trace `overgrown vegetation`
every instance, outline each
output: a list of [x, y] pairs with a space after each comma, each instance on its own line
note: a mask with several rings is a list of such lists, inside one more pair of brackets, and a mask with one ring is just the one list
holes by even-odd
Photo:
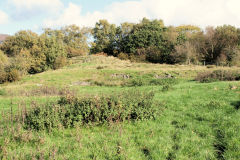
[[93, 30], [94, 42], [91, 49], [92, 53], [104, 52], [110, 55], [112, 55], [124, 60], [129, 59], [132, 61], [147, 61], [155, 63], [182, 64], [211, 64], [223, 66], [230, 65], [230, 66], [239, 65], [240, 59], [240, 52], [239, 48], [240, 40], [240, 29], [233, 26], [227, 25], [219, 26], [215, 28], [213, 27], [208, 27], [204, 30], [196, 26], [190, 25], [184, 25], [175, 27], [171, 26], [165, 26], [162, 20], [150, 20], [145, 18], [139, 23], [134, 24], [126, 22], [118, 26], [111, 24], [106, 20], [101, 20], [97, 22]]
[[19, 117], [24, 117], [24, 126], [29, 129], [42, 130], [46, 129], [49, 130], [62, 126], [66, 128], [72, 127], [76, 127], [76, 125], [91, 124], [100, 124], [114, 122], [121, 122], [127, 120], [138, 120], [151, 119], [156, 117], [160, 106], [156, 106], [153, 102], [154, 94], [153, 92], [144, 92], [137, 90], [132, 90], [121, 93], [114, 94], [110, 96], [103, 95], [99, 96], [99, 95], [87, 97], [83, 97], [79, 98], [73, 95], [67, 95], [61, 98], [58, 102], [58, 104], [53, 104], [51, 103], [44, 106], [36, 106], [29, 111]]
[[58, 30], [45, 29], [43, 34], [39, 35], [29, 30], [27, 31], [20, 31], [13, 36], [9, 36], [0, 46], [0, 56], [1, 60], [0, 65], [0, 83], [17, 81], [24, 75], [27, 73], [31, 74], [40, 73], [45, 71], [49, 69], [57, 69], [67, 65], [69, 63], [67, 58], [82, 55], [86, 55], [88, 51], [88, 45], [87, 38], [89, 33], [89, 29], [85, 28], [80, 29], [80, 28], [74, 25], [70, 25]]
[[207, 72], [199, 73], [195, 79], [198, 81], [202, 82], [206, 82], [223, 81], [239, 81], [240, 79], [240, 71], [236, 70], [238, 71], [228, 70], [213, 70], [215, 71]]

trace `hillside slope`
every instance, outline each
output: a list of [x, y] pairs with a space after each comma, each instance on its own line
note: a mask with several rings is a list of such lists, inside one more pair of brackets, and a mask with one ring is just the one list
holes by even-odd
[[58, 70], [52, 70], [38, 74], [34, 75], [28, 75], [22, 78], [22, 80], [17, 82], [6, 84], [1, 86], [6, 89], [9, 94], [13, 92], [20, 95], [22, 90], [26, 90], [37, 87], [42, 86], [68, 87], [77, 89], [92, 86], [120, 86], [124, 80], [128, 80], [135, 77], [148, 76], [155, 78], [168, 77], [168, 76], [176, 78], [184, 79], [193, 80], [198, 72], [205, 72], [218, 69], [227, 69], [234, 70], [238, 69], [237, 67], [227, 68], [229, 67], [221, 68], [223, 67], [208, 68], [203, 66], [175, 65], [158, 64], [146, 63], [132, 63], [129, 61], [123, 61], [118, 59], [114, 57], [96, 56], [85, 56], [83, 57], [76, 57], [71, 59], [72, 64], [68, 66]]
[[[77, 57], [72, 59], [72, 64], [64, 68], [57, 70], [52, 70], [39, 74], [26, 76], [20, 81], [8, 84], [0, 85], [0, 159], [75, 159], [90, 160], [95, 159], [99, 160], [106, 159], [149, 160], [147, 159], [157, 160], [161, 159], [172, 160], [205, 160], [240, 159], [240, 109], [240, 81], [226, 82], [200, 83], [193, 80], [197, 73], [216, 69], [220, 68], [209, 68], [202, 66], [168, 65], [160, 64], [136, 63], [132, 63], [128, 61], [122, 61], [113, 57], [93, 56]], [[73, 91], [75, 96], [87, 95], [97, 97], [102, 95], [125, 91], [125, 93], [130, 90], [137, 90], [145, 92], [153, 91], [155, 95], [154, 98], [158, 112], [155, 118], [138, 121], [113, 122], [102, 125], [88, 124], [90, 125], [78, 125], [68, 128], [59, 127], [49, 131], [28, 130], [14, 121], [15, 114], [19, 115], [24, 118], [24, 114], [31, 105], [34, 109], [37, 106], [43, 107], [42, 104], [48, 104], [50, 108], [57, 103], [62, 96], [68, 96], [69, 91]], [[132, 86], [121, 85], [135, 78], [138, 80], [153, 79], [160, 79], [170, 77], [180, 81], [164, 90], [164, 85], [152, 85], [144, 84]], [[47, 123], [55, 118], [46, 119]], [[222, 69], [240, 69], [238, 68], [221, 68]], [[38, 124], [38, 118], [33, 120]], [[130, 96], [129, 101], [134, 101]], [[38, 110], [34, 113], [38, 114]]]

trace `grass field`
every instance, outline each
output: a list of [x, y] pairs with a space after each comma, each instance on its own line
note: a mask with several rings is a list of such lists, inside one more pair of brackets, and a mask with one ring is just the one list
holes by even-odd
[[[107, 159], [146, 160], [216, 160], [236, 160], [240, 159], [240, 81], [225, 82], [201, 83], [194, 81], [194, 77], [200, 72], [212, 70], [220, 68], [209, 68], [202, 66], [167, 65], [140, 63], [133, 63], [126, 61], [122, 61], [112, 57], [92, 56], [87, 57], [78, 57], [72, 60], [72, 65], [55, 71], [49, 71], [39, 74], [25, 77], [20, 81], [9, 84], [0, 85], [0, 159], [92, 159], [103, 160]], [[78, 95], [82, 95], [109, 94], [135, 88], [144, 91], [153, 91], [155, 95], [154, 99], [160, 103], [158, 116], [151, 120], [118, 122], [96, 126], [94, 125], [78, 126], [66, 129], [61, 128], [55, 129], [50, 132], [42, 131], [26, 130], [13, 121], [14, 117], [14, 113], [17, 113], [19, 108], [28, 107], [33, 103], [42, 104], [50, 101], [55, 103], [66, 90], [70, 90]], [[140, 77], [144, 79], [151, 77], [155, 78], [164, 77], [173, 77], [180, 80], [178, 83], [164, 92], [161, 85], [144, 85], [132, 87], [122, 85], [135, 77]], [[221, 69], [235, 70], [240, 68], [221, 68]]]

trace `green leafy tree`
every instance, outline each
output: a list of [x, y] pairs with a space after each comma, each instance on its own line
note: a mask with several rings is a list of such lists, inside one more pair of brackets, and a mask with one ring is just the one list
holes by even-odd
[[55, 66], [55, 64], [59, 58], [60, 57], [65, 59], [67, 56], [66, 50], [62, 41], [57, 39], [57, 37], [53, 36], [49, 37], [45, 35], [41, 35], [42, 43], [43, 43], [41, 47], [42, 51], [44, 54], [46, 58], [46, 66], [49, 68], [54, 69], [58, 69]]
[[234, 27], [229, 25], [225, 25], [215, 28], [211, 27], [207, 27], [204, 36], [204, 43], [201, 43], [201, 51], [203, 54], [204, 59], [207, 63], [216, 64], [230, 64], [233, 59], [235, 52], [236, 54], [235, 49], [238, 45], [239, 41], [238, 32], [237, 28]]
[[238, 44], [239, 39], [238, 38], [238, 32], [236, 27], [228, 25], [223, 25], [225, 26], [220, 26], [216, 28], [215, 38], [217, 42], [217, 45], [216, 50], [214, 56], [214, 60], [216, 60], [221, 57], [226, 57], [225, 59], [226, 63], [230, 63], [233, 59], [235, 54], [234, 50]]
[[21, 31], [17, 32], [14, 36], [11, 36], [6, 39], [1, 46], [1, 50], [6, 54], [9, 56], [14, 56], [20, 53], [22, 49], [23, 50], [27, 50], [31, 49], [34, 45], [37, 45], [38, 41], [38, 35], [35, 33], [29, 30], [25, 31]]
[[167, 49], [164, 47], [165, 43], [163, 37], [163, 32], [166, 31], [166, 26], [165, 28], [162, 20], [155, 20], [151, 21], [145, 18], [138, 24], [134, 25], [134, 26], [131, 32], [124, 40], [125, 41], [124, 43], [125, 45], [124, 52], [129, 53], [136, 53], [136, 50], [140, 48], [147, 48], [151, 46], [156, 46], [160, 49], [163, 50]]
[[99, 23], [98, 21], [92, 31], [93, 36], [94, 40], [94, 42], [91, 49], [91, 53], [105, 52], [106, 53], [109, 55], [114, 55], [115, 52], [117, 48], [115, 47], [116, 39], [116, 35], [117, 29], [116, 25], [112, 24], [111, 24], [106, 20], [100, 20]]
[[59, 30], [55, 30], [49, 29], [50, 28], [45, 29], [45, 35], [47, 35], [49, 37], [55, 36], [58, 40], [58, 41], [62, 41], [65, 47], [68, 54], [68, 57], [72, 57], [82, 55], [86, 55], [89, 51], [89, 46], [88, 39], [90, 35], [90, 29], [85, 27], [81, 28], [75, 25], [70, 25], [64, 27]]
[[117, 28], [115, 41], [117, 41], [113, 44], [115, 44], [115, 49], [118, 51], [117, 54], [123, 53], [124, 50], [126, 45], [129, 42], [125, 41], [125, 37], [126, 39], [131, 33], [135, 24], [126, 22], [124, 23], [123, 23], [119, 26]]
[[20, 53], [13, 57], [8, 58], [10, 59], [10, 65], [11, 63], [10, 67], [13, 69], [14, 69], [18, 70], [20, 75], [22, 76], [28, 73], [31, 68], [34, 64], [33, 63], [33, 58], [28, 50], [21, 50]]

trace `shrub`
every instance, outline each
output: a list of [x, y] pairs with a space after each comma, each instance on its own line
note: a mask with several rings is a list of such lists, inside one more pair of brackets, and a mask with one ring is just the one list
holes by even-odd
[[96, 67], [97, 70], [101, 70], [105, 68], [104, 66], [100, 66]]
[[122, 60], [128, 60], [129, 58], [128, 54], [122, 52], [120, 53], [119, 53], [117, 57]]
[[7, 82], [12, 82], [20, 80], [21, 78], [20, 72], [16, 69], [12, 68], [7, 68], [7, 71], [4, 70], [0, 70], [0, 84]]
[[55, 69], [55, 70], [63, 67], [67, 65], [68, 61], [66, 57], [62, 56], [58, 56], [60, 57], [57, 57], [53, 65], [53, 69]]
[[163, 62], [163, 55], [164, 55], [160, 50], [159, 48], [155, 47], [150, 47], [146, 49], [146, 59], [150, 62], [155, 63], [159, 63]]
[[138, 86], [142, 86], [147, 85], [147, 84], [146, 80], [141, 77], [136, 77], [138, 78], [135, 78], [123, 83], [122, 86], [134, 87]]
[[154, 92], [145, 92], [138, 90], [131, 90], [133, 91], [124, 92], [112, 95], [108, 95], [80, 98], [70, 97], [62, 97], [58, 103], [62, 106], [68, 106], [73, 109], [73, 115], [81, 115], [83, 123], [101, 123], [113, 121], [114, 122], [118, 121], [131, 120], [137, 120], [150, 119], [155, 117], [156, 108], [153, 104]]
[[213, 65], [207, 65], [206, 67], [210, 69], [211, 68], [215, 68], [217, 66]]
[[7, 80], [7, 73], [3, 70], [0, 69], [0, 84], [5, 83]]
[[222, 70], [214, 70], [216, 71], [208, 72], [199, 73], [195, 79], [196, 80], [202, 82], [206, 82], [223, 81], [233, 81], [240, 80], [240, 72], [238, 71]]
[[129, 55], [129, 60], [132, 62], [146, 62], [146, 55], [142, 54], [143, 55], [137, 55], [132, 53], [130, 54]]
[[20, 80], [20, 74], [18, 70], [16, 69], [10, 69], [9, 73], [8, 71], [7, 74], [7, 80], [8, 82], [12, 82]]
[[70, 47], [66, 47], [67, 55], [68, 58], [70, 58], [78, 56], [82, 56], [86, 55], [86, 51], [82, 50], [84, 49], [79, 49]]
[[56, 105], [53, 103], [49, 103], [44, 106], [34, 106], [28, 113], [27, 111], [23, 117], [22, 115], [23, 119], [24, 127], [27, 129], [42, 130], [46, 130], [44, 129], [50, 130], [53, 128], [59, 127], [57, 126], [62, 123], [60, 122], [61, 117], [64, 113], [63, 110], [64, 112], [63, 108], [60, 108], [60, 106]]
[[154, 96], [154, 92], [145, 92], [137, 90], [129, 91], [112, 95], [108, 95], [84, 97], [78, 97], [70, 95], [69, 94], [63, 97], [59, 100], [58, 105], [52, 104], [47, 104], [44, 106], [36, 106], [26, 113], [24, 123], [26, 128], [29, 129], [41, 130], [55, 128], [59, 126], [69, 127], [73, 127], [77, 124], [81, 125], [92, 124], [96, 125], [101, 124], [112, 122], [119, 122], [127, 120], [138, 120], [151, 119], [155, 117], [158, 111], [156, 104], [155, 106], [153, 100]]
[[27, 50], [22, 50], [20, 53], [13, 57], [9, 58], [11, 63], [11, 68], [14, 68], [19, 71], [21, 75], [23, 75], [29, 72], [30, 69], [33, 64], [32, 65], [33, 59], [29, 51]]
[[0, 49], [0, 69], [5, 67], [5, 66], [9, 64], [8, 58]]

